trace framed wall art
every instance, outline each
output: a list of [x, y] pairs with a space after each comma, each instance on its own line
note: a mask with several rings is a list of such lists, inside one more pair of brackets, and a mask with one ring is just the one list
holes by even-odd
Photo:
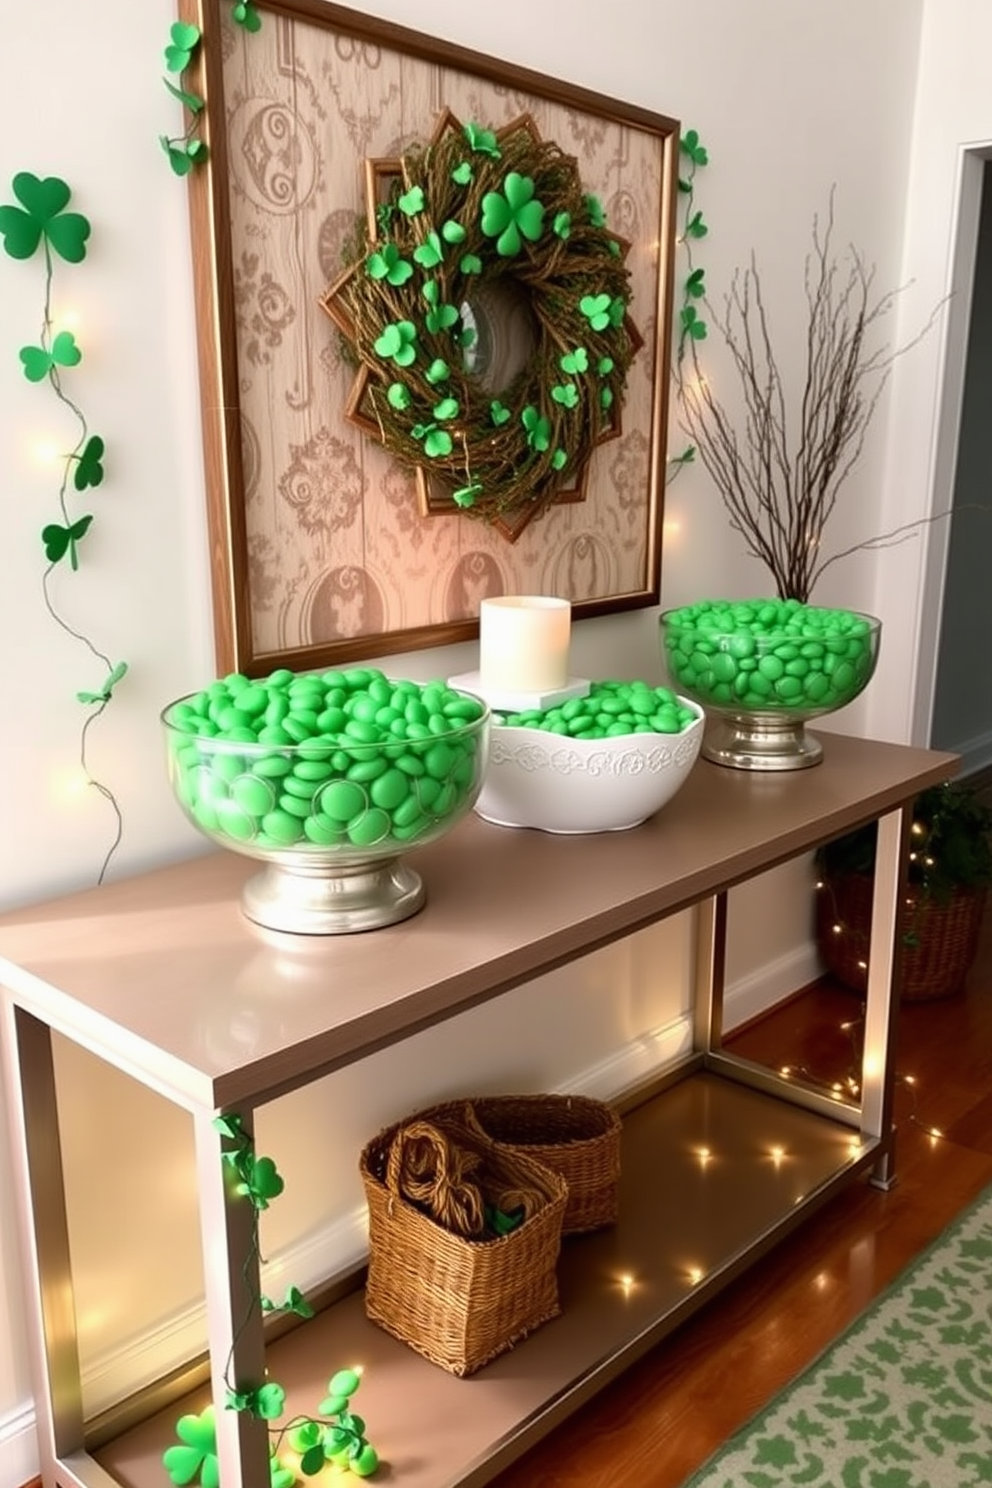
[[209, 158], [188, 172], [217, 663], [258, 676], [277, 666], [310, 669], [476, 637], [480, 600], [501, 594], [541, 593], [568, 598], [576, 618], [655, 604], [659, 594], [678, 131], [673, 120], [321, 0], [276, 0], [233, 8], [220, 0], [182, 0], [179, 19], [200, 28], [187, 83], [206, 104], [197, 121]]

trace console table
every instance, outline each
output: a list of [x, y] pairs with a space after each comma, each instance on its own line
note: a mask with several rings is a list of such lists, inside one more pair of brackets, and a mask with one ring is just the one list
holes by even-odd
[[[897, 903], [904, 881], [911, 802], [920, 791], [954, 773], [955, 755], [829, 734], [823, 762], [812, 770], [759, 775], [699, 762], [681, 792], [654, 818], [632, 832], [561, 838], [465, 819], [448, 837], [412, 855], [427, 885], [427, 906], [411, 921], [363, 935], [299, 938], [259, 931], [238, 910], [240, 886], [256, 865], [236, 854], [216, 853], [0, 917], [4, 1084], [14, 1146], [43, 1479], [47, 1488], [161, 1488], [169, 1482], [160, 1459], [180, 1414], [224, 1399], [223, 1370], [233, 1349], [235, 1378], [261, 1380], [265, 1363], [288, 1392], [287, 1415], [312, 1410], [336, 1368], [366, 1365], [359, 1410], [397, 1488], [445, 1488], [486, 1483], [858, 1174], [884, 1186], [893, 1180], [891, 985], [898, 958]], [[612, 1230], [566, 1239], [559, 1268], [562, 1315], [467, 1381], [448, 1376], [368, 1322], [357, 1288], [274, 1341], [244, 1319], [250, 1207], [225, 1189], [215, 1115], [237, 1111], [249, 1132], [258, 1106], [612, 941], [692, 906], [698, 909], [692, 1052], [626, 1103], [620, 1221]], [[199, 1383], [179, 1398], [162, 1398], [110, 1440], [96, 1442], [83, 1417], [51, 1038], [55, 1030], [193, 1114], [210, 1354]], [[734, 1057], [723, 1048], [722, 1012], [727, 893], [733, 886], [873, 819], [879, 834], [861, 1100], [857, 1106]], [[218, 1451], [223, 1488], [269, 1488], [265, 1428], [240, 1413], [217, 1409]], [[249, 1053], [206, 1034], [237, 1020], [245, 971], [278, 993]]]

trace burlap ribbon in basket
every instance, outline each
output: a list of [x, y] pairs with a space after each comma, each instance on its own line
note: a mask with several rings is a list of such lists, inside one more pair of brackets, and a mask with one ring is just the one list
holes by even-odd
[[509, 1215], [522, 1209], [524, 1221], [547, 1201], [538, 1190], [500, 1185], [486, 1169], [484, 1156], [460, 1132], [457, 1137], [424, 1120], [410, 1122], [397, 1131], [390, 1146], [384, 1180], [390, 1193], [416, 1204], [438, 1224], [461, 1237], [478, 1239], [484, 1237], [489, 1224], [487, 1207]]

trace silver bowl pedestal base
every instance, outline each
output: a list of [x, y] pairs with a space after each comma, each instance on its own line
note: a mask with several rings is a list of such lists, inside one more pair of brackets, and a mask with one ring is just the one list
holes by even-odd
[[778, 716], [773, 714], [720, 714], [712, 718], [701, 749], [703, 758], [724, 766], [755, 771], [784, 771], [806, 768], [821, 762], [824, 747], [814, 737], [806, 733], [803, 718]]
[[422, 909], [426, 896], [422, 878], [417, 872], [393, 857], [368, 863], [302, 866], [298, 859], [291, 867], [278, 863], [269, 863], [246, 883], [242, 891], [242, 910], [249, 919], [266, 928], [294, 933], [318, 935], [355, 933], [376, 929], [404, 920]]

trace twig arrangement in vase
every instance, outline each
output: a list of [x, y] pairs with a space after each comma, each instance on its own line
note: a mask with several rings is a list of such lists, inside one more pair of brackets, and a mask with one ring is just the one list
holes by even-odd
[[875, 270], [852, 245], [843, 261], [834, 252], [834, 194], [832, 190], [824, 222], [814, 216], [811, 250], [805, 262], [805, 371], [798, 399], [792, 399], [774, 347], [760, 270], [753, 254], [748, 267], [735, 273], [721, 312], [707, 305], [709, 324], [717, 330], [729, 355], [744, 416], [737, 421], [701, 371], [695, 339], [683, 341], [677, 371], [677, 391], [683, 426], [719, 492], [733, 529], [743, 537], [746, 549], [769, 569], [778, 597], [808, 603], [813, 588], [828, 567], [854, 552], [902, 542], [922, 525], [917, 520], [830, 554], [824, 551], [824, 533], [845, 482], [863, 452], [867, 435], [894, 363], [929, 333], [943, 305], [938, 304], [916, 336], [899, 346], [878, 345], [878, 333], [902, 291], [875, 292]]

